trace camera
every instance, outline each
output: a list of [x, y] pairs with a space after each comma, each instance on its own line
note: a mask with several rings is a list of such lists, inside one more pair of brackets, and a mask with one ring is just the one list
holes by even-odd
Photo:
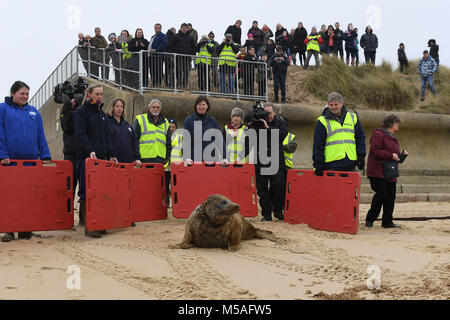
[[252, 107], [252, 111], [246, 114], [245, 118], [245, 122], [250, 123], [254, 123], [253, 126], [258, 126], [258, 124], [262, 124], [263, 123], [259, 121], [262, 120], [266, 120], [266, 119], [270, 114], [270, 112], [265, 111], [264, 108], [263, 104], [259, 101], [255, 103], [256, 104]]
[[87, 81], [80, 77], [72, 84], [70, 81], [66, 81], [63, 83], [57, 85], [54, 89], [54, 102], [60, 104], [69, 101], [74, 98], [76, 94], [83, 94], [84, 96], [85, 91], [89, 85]]

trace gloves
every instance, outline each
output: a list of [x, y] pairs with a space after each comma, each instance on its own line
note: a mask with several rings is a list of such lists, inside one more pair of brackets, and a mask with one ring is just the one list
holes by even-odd
[[318, 176], [323, 176], [324, 168], [324, 163], [318, 163], [316, 166], [315, 171], [315, 175]]
[[358, 156], [357, 162], [357, 166], [359, 170], [364, 170], [365, 166], [365, 156]]

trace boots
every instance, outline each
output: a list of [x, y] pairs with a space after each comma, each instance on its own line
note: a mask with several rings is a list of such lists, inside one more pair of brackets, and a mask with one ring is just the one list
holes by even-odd
[[1, 241], [2, 242], [9, 242], [13, 241], [15, 236], [14, 237], [14, 233], [6, 233], [6, 234], [2, 236]]
[[[80, 200], [80, 211], [81, 215], [80, 224], [82, 226], [81, 221], [83, 221], [83, 225], [85, 225], [86, 219], [86, 201], [81, 199]], [[101, 238], [102, 236], [102, 234], [100, 232], [96, 231], [89, 231], [85, 226], [85, 236], [93, 238]]]
[[86, 200], [84, 200], [80, 199], [79, 202], [80, 206], [79, 207], [79, 226], [85, 226], [85, 214]]

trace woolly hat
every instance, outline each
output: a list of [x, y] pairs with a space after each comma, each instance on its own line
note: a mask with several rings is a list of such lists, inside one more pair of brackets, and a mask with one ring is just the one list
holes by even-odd
[[252, 35], [254, 34], [250, 33], [248, 34], [248, 38], [250, 38], [254, 36]]
[[240, 108], [234, 108], [231, 113], [231, 118], [235, 117], [236, 116], [242, 118], [240, 119], [244, 119], [244, 111]]
[[177, 120], [173, 118], [169, 119], [169, 124], [175, 124], [178, 128], [177, 121]]
[[231, 38], [234, 36], [230, 33], [226, 33], [228, 34], [225, 34], [225, 38]]
[[108, 40], [112, 40], [110, 39], [115, 38], [117, 39], [117, 35], [115, 33], [111, 33], [108, 37]]

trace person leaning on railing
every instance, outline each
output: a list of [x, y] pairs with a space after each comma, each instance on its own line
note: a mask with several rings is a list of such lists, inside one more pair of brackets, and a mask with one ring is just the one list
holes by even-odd
[[164, 74], [163, 66], [164, 58], [164, 54], [167, 50], [168, 37], [162, 32], [162, 25], [158, 23], [154, 25], [155, 34], [151, 37], [148, 50], [150, 51], [149, 63], [152, 82], [152, 87], [161, 87]]
[[[220, 59], [219, 62], [220, 84], [222, 93], [234, 94], [234, 77], [236, 69], [236, 56], [239, 51], [239, 45], [233, 42], [232, 38], [232, 34], [228, 33], [225, 38], [221, 45], [217, 48], [217, 53]], [[228, 78], [228, 92], [226, 89], [226, 78]]]
[[113, 68], [114, 66], [115, 82], [116, 84], [120, 85], [120, 59], [121, 59], [120, 55], [119, 50], [121, 50], [121, 45], [117, 41], [117, 37], [115, 33], [111, 33], [108, 37], [108, 38], [110, 42], [107, 48], [107, 55], [111, 57]]
[[211, 43], [206, 35], [203, 35], [200, 41], [196, 46], [196, 50], [198, 53], [195, 62], [198, 68], [198, 87], [200, 91], [206, 91], [207, 86], [210, 91], [210, 85], [212, 80], [210, 74], [211, 65], [212, 61], [212, 57], [214, 53], [214, 45]]
[[133, 54], [129, 52], [129, 47], [128, 43], [132, 38], [130, 34], [127, 30], [123, 30], [118, 39], [120, 49], [121, 47], [121, 52], [120, 56], [121, 58], [122, 80], [122, 85], [126, 86], [131, 87], [133, 74], [127, 70], [132, 70], [131, 59]]
[[[0, 104], [0, 156], [1, 164], [6, 166], [11, 164], [11, 160], [42, 160], [47, 164], [51, 159], [51, 157], [44, 131], [42, 118], [38, 110], [34, 107], [28, 104], [30, 87], [22, 81], [16, 81], [10, 89], [11, 96], [5, 98], [5, 102]], [[2, 237], [1, 242], [9, 242], [14, 240], [14, 233], [8, 233]], [[31, 232], [19, 232], [19, 239], [30, 239], [34, 234]], [[16, 191], [21, 193], [21, 190]]]
[[[135, 38], [131, 39], [128, 43], [128, 47], [129, 51], [134, 53], [131, 59], [132, 68], [131, 69], [138, 72], [140, 68], [140, 64], [142, 64], [142, 75], [141, 73], [143, 87], [148, 87], [148, 59], [147, 54], [143, 54], [141, 62], [139, 59], [139, 52], [142, 51], [147, 50], [149, 46], [149, 42], [144, 36], [143, 30], [140, 28], [138, 28], [135, 33]], [[138, 89], [140, 84], [139, 77], [139, 73], [133, 73], [131, 77], [133, 80], [131, 86], [133, 88]]]
[[98, 63], [96, 68], [94, 68], [94, 72], [90, 71], [93, 77], [99, 79], [99, 73], [98, 68], [102, 69], [101, 70], [101, 75], [102, 75], [101, 79], [109, 79], [109, 63], [110, 59], [109, 54], [106, 53], [105, 50], [101, 50], [107, 48], [108, 44], [107, 40], [101, 35], [101, 29], [97, 27], [95, 30], [95, 36], [92, 40], [92, 45], [98, 50], [95, 50], [95, 61]]

